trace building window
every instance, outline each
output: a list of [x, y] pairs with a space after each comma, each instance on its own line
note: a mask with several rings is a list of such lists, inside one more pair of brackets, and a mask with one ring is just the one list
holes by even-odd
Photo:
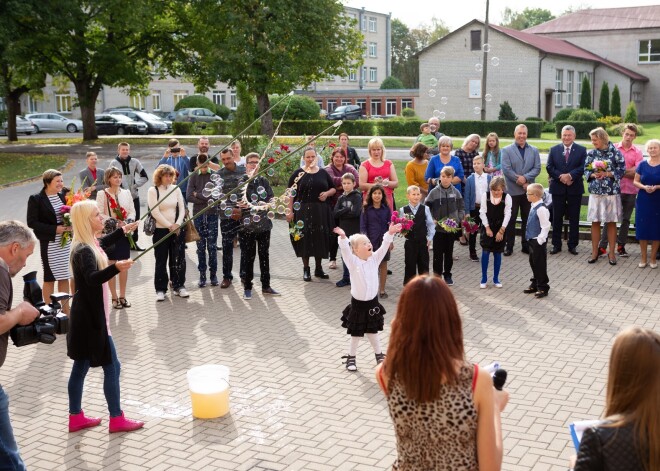
[[387, 99], [386, 102], [386, 115], [389, 116], [393, 116], [397, 115], [397, 100], [395, 99]]
[[318, 99], [316, 100], [315, 101], [317, 105], [318, 105], [321, 110], [323, 105], [323, 100], [319, 99]]
[[175, 105], [180, 101], [188, 96], [188, 92], [186, 91], [175, 91], [173, 96], [174, 98], [174, 105]]
[[632, 97], [634, 102], [639, 103], [641, 102], [641, 92], [637, 91], [633, 91], [632, 93]]
[[29, 112], [33, 113], [38, 111], [37, 106], [37, 101], [34, 97], [30, 96], [28, 96], [28, 106]]
[[377, 43], [375, 42], [370, 42], [369, 45], [369, 57], [375, 58], [376, 56], [377, 58]]
[[134, 95], [130, 97], [130, 106], [139, 110], [145, 110], [146, 108], [146, 97], [141, 95]]
[[363, 66], [361, 72], [361, 81], [364, 82], [366, 81], [367, 73], [367, 67], [365, 66]]
[[160, 91], [156, 91], [152, 92], [152, 107], [153, 111], [160, 111], [161, 109], [161, 95]]
[[225, 101], [226, 93], [225, 91], [214, 90], [212, 93], [212, 99], [214, 104], [219, 105], [225, 105]]
[[329, 113], [333, 113], [337, 106], [336, 101], [331, 101], [329, 100], [327, 104], [327, 112]]
[[59, 113], [71, 113], [72, 109], [72, 98], [70, 93], [66, 94], [55, 94], [56, 104], [56, 111]]
[[555, 83], [555, 107], [562, 107], [562, 101], [563, 79], [563, 70], [557, 68], [556, 72]]
[[351, 70], [349, 73], [349, 78], [348, 76], [349, 81], [357, 81], [357, 75], [355, 70]]
[[380, 116], [381, 114], [381, 101], [379, 100], [377, 101], [371, 101], [371, 115], [374, 116]]
[[368, 20], [369, 26], [369, 31], [374, 33], [377, 32], [377, 18], [375, 17], [369, 17], [369, 22]]
[[351, 99], [341, 99], [341, 105], [343, 106], [347, 105], [351, 105], [352, 103]]
[[363, 56], [365, 59], [368, 55], [368, 46], [366, 41], [364, 41], [363, 44]]
[[405, 98], [404, 97], [401, 101], [401, 106], [402, 110], [408, 108], [413, 109], [413, 99]]
[[574, 71], [567, 71], [566, 82], [566, 106], [569, 107], [573, 106], [574, 80], [573, 82], [574, 76]]
[[361, 19], [361, 29], [362, 31], [366, 31], [367, 29], [367, 18], [366, 16], [362, 16]]
[[477, 51], [481, 50], [481, 30], [472, 30], [473, 31], [470, 31], [471, 47], [472, 52], [473, 51]]
[[370, 67], [369, 74], [370, 72], [370, 81], [373, 82], [377, 82], [377, 68], [375, 67]]
[[648, 40], [640, 40], [639, 45], [639, 50], [638, 63], [656, 63], [660, 62], [660, 39], [650, 39]]
[[366, 107], [366, 99], [359, 99], [357, 100], [356, 101], [356, 105], [360, 106], [360, 107], [362, 111], [362, 115], [366, 115], [367, 114]]
[[237, 107], [237, 96], [235, 91], [232, 91], [230, 94], [230, 108], [232, 109], [236, 109]]

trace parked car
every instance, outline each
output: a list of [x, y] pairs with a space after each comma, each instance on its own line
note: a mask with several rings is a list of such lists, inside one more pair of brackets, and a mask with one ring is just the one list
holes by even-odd
[[162, 134], [168, 132], [168, 125], [159, 117], [150, 113], [142, 111], [136, 111], [125, 109], [111, 111], [110, 114], [115, 115], [123, 115], [135, 121], [142, 122], [147, 126], [149, 134]]
[[[29, 135], [37, 132], [33, 123], [22, 116], [18, 115], [16, 117], [16, 128], [17, 134], [24, 134]], [[8, 122], [4, 122], [2, 125], [2, 131], [4, 135], [8, 135]]]
[[362, 108], [358, 105], [343, 105], [338, 107], [331, 113], [327, 114], [327, 119], [334, 120], [353, 120], [362, 118]]
[[123, 115], [115, 114], [101, 114], [95, 116], [95, 123], [98, 135], [108, 134], [112, 135], [116, 134], [120, 135], [129, 134], [148, 134], [148, 128], [146, 124], [142, 122], [133, 120]]
[[56, 113], [32, 113], [25, 116], [34, 124], [37, 133], [47, 131], [66, 131], [70, 133], [78, 132], [83, 130], [83, 123], [81, 120], [71, 119]]
[[211, 111], [207, 109], [203, 108], [182, 108], [176, 112], [175, 121], [178, 122], [209, 122], [222, 121], [222, 117], [218, 116]]

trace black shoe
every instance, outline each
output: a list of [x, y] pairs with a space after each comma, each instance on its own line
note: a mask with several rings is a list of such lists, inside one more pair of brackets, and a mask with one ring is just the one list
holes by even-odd
[[573, 247], [574, 248], [569, 248], [568, 251], [570, 253], [573, 255], [578, 255], [578, 251], [577, 248]]
[[346, 355], [341, 357], [343, 358], [342, 359], [346, 358], [346, 362], [344, 362], [347, 370], [352, 372], [357, 371], [356, 362], [356, 356]]
[[377, 363], [377, 365], [383, 363], [384, 360], [386, 355], [383, 353], [378, 353], [380, 354], [375, 354], [375, 358]]
[[326, 273], [321, 270], [323, 269], [316, 269], [314, 275], [316, 277], [323, 279], [329, 279], [329, 275]]
[[445, 283], [449, 286], [453, 286], [454, 284], [453, 279], [449, 276], [445, 276], [444, 279]]
[[[558, 253], [561, 252], [561, 248], [555, 247], [553, 246], [551, 250], [549, 252], [550, 255], [553, 255]], [[571, 250], [570, 248], [569, 251]]]
[[134, 249], [131, 250], [140, 252], [146, 250], [142, 248], [138, 246], [137, 247], [137, 243]]
[[548, 296], [548, 291], [538, 291], [535, 293], [535, 297], [538, 298], [542, 298]]
[[504, 252], [504, 256], [511, 256], [513, 252], [512, 249], [506, 249]]
[[537, 290], [535, 287], [531, 286], [523, 290], [523, 293], [528, 294], [532, 294], [537, 292]]
[[387, 272], [388, 275], [392, 275], [392, 271], [388, 269]]
[[615, 266], [617, 264], [617, 260], [615, 259], [608, 259], [610, 265]]
[[618, 245], [617, 249], [617, 253], [619, 257], [625, 258], [629, 257], [629, 255], [627, 251], [625, 250], [625, 246], [623, 245]]
[[470, 260], [475, 262], [479, 262], [479, 258], [476, 253], [472, 253], [474, 254], [470, 254], [469, 259], [470, 257]]
[[529, 247], [525, 245], [525, 246], [522, 247], [521, 252], [525, 254], [529, 254]]
[[311, 272], [309, 267], [304, 267], [303, 272], [303, 281], [307, 282], [311, 282]]
[[586, 261], [590, 264], [594, 264], [599, 259], [597, 258], [590, 258]]

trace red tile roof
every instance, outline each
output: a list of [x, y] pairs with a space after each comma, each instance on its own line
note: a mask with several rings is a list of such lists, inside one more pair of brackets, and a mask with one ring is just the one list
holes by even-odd
[[660, 5], [647, 6], [582, 10], [567, 14], [555, 19], [527, 29], [524, 32], [538, 34], [545, 34], [569, 32], [600, 31], [622, 30], [650, 28], [660, 28]]

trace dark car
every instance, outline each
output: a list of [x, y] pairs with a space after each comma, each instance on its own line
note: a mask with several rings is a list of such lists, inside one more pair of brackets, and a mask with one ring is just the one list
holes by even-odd
[[362, 118], [362, 108], [358, 105], [343, 105], [336, 108], [332, 113], [328, 114], [327, 119], [334, 120], [353, 120]]
[[95, 115], [95, 123], [98, 135], [109, 135], [140, 134], [147, 134], [147, 125], [138, 121], [134, 121], [127, 117], [122, 115], [105, 114]]
[[182, 108], [176, 112], [175, 122], [204, 122], [208, 123], [218, 121], [222, 121], [222, 118], [218, 116], [211, 111], [207, 109], [203, 108]]
[[144, 123], [147, 126], [149, 134], [162, 134], [168, 132], [168, 125], [159, 117], [150, 113], [142, 111], [136, 111], [124, 109], [117, 109], [110, 112], [113, 115], [124, 115], [132, 120]]

